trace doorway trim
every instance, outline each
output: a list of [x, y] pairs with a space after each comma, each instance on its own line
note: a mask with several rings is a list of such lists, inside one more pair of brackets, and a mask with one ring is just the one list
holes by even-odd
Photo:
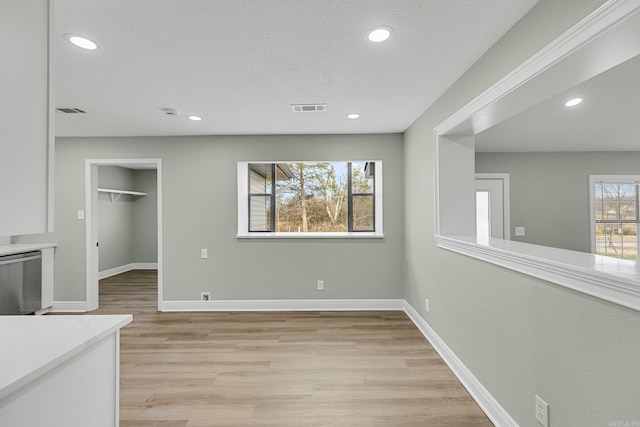
[[85, 159], [85, 211], [86, 233], [86, 311], [96, 310], [99, 306], [98, 249], [97, 251], [98, 237], [97, 205], [98, 197], [98, 166], [110, 166], [135, 167], [141, 169], [155, 169], [157, 176], [157, 250], [158, 272], [158, 311], [162, 309], [163, 270], [162, 209], [162, 159]]

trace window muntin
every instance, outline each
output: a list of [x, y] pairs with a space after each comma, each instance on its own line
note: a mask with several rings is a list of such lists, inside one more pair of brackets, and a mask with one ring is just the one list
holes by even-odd
[[[338, 162], [238, 162], [238, 202], [238, 236], [303, 235], [317, 236], [346, 235], [357, 233], [363, 237], [372, 236], [382, 236], [381, 204], [381, 161], [342, 161]], [[243, 221], [247, 228], [243, 230]], [[241, 199], [245, 200], [243, 207]]]
[[638, 226], [640, 219], [638, 210], [640, 190], [639, 188], [640, 176], [591, 176], [592, 218], [592, 226], [594, 230], [592, 241], [592, 250], [595, 254], [638, 261]]

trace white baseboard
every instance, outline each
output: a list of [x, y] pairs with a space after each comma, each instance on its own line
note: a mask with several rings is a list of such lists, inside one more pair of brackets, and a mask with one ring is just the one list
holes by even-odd
[[399, 310], [403, 310], [406, 301], [400, 299], [350, 299], [346, 300], [221, 300], [199, 301], [163, 301], [160, 310], [164, 312], [177, 311], [334, 311]]
[[449, 367], [492, 422], [497, 426], [502, 427], [519, 427], [516, 422], [487, 390], [466, 366], [408, 302], [404, 300], [404, 311]]
[[139, 269], [158, 269], [158, 263], [129, 263], [131, 264], [124, 265], [101, 271], [98, 274], [98, 279], [100, 280], [106, 278], [129, 271]]
[[134, 270], [157, 270], [158, 268], [158, 263], [133, 263], [132, 265]]
[[86, 312], [87, 308], [86, 301], [54, 301], [52, 307], [51, 312]]

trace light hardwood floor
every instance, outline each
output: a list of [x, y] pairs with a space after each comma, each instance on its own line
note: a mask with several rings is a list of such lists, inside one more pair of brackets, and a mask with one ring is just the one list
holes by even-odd
[[100, 309], [90, 314], [132, 313], [135, 320], [121, 331], [121, 426], [472, 426], [492, 426], [490, 421], [403, 312], [225, 312], [157, 313], [156, 273], [144, 270], [125, 273], [100, 281]]

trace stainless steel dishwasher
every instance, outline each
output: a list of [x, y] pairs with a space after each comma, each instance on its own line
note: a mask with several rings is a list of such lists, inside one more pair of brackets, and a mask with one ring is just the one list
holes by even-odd
[[34, 251], [30, 252], [0, 256], [0, 315], [11, 315], [34, 314], [42, 308], [42, 258], [41, 251]]

